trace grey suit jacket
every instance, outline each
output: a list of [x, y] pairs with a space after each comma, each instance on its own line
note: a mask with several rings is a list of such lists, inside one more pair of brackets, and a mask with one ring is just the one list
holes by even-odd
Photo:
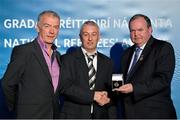
[[[59, 93], [57, 92], [59, 88], [58, 87], [56, 93], [54, 93], [52, 82], [52, 80], [45, 60], [41, 49], [36, 39], [34, 41], [26, 44], [14, 47], [13, 51], [12, 52], [10, 63], [8, 65], [7, 70], [4, 75], [2, 79], [2, 86], [8, 105], [9, 109], [15, 111], [17, 119], [18, 118], [53, 118], [58, 115], [59, 111], [59, 102], [58, 97]], [[58, 52], [56, 57], [57, 57], [60, 66], [60, 55]]]

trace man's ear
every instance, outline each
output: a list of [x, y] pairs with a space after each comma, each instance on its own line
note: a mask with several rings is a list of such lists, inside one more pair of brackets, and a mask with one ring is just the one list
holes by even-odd
[[82, 40], [82, 37], [80, 33], [79, 36], [80, 40]]
[[153, 31], [152, 27], [149, 27], [149, 31], [151, 35]]
[[100, 41], [101, 35], [99, 32], [98, 39], [98, 43]]
[[38, 23], [36, 25], [36, 30], [39, 34], [40, 29]]

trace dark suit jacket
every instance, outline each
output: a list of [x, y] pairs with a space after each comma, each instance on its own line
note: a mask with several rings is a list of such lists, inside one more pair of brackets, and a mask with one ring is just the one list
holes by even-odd
[[[62, 81], [66, 81], [66, 85], [62, 86], [64, 87], [64, 93], [63, 91], [64, 97], [64, 105], [62, 108], [61, 114], [61, 118], [77, 118], [75, 119], [82, 118], [91, 118], [90, 108], [92, 103], [93, 103], [94, 109], [94, 118], [116, 118], [116, 109], [112, 102], [109, 104], [102, 107], [97, 104], [97, 103], [93, 102], [94, 92], [90, 90], [88, 82], [88, 68], [82, 51], [81, 48], [80, 48], [75, 51], [69, 54], [62, 56], [62, 64], [66, 67], [61, 71], [63, 75], [62, 77]], [[110, 59], [102, 54], [98, 52], [97, 57], [97, 71], [96, 76], [95, 91], [108, 91], [111, 98], [111, 89], [112, 69], [112, 64]]]
[[[12, 52], [10, 63], [9, 62], [7, 70], [5, 73], [2, 79], [2, 85], [5, 96], [10, 110], [14, 110], [17, 118], [54, 118], [59, 111], [58, 110], [58, 93], [59, 92], [54, 93], [52, 82], [52, 80], [46, 62], [41, 49], [36, 39], [34, 41], [26, 44], [15, 47], [14, 48]], [[57, 51], [57, 58], [60, 64], [60, 55]], [[58, 91], [58, 87], [57, 90]]]
[[151, 37], [147, 43], [138, 61], [128, 76], [127, 73], [131, 59], [132, 56], [135, 48], [135, 46], [133, 46], [126, 50], [122, 58], [122, 68], [124, 76], [125, 82], [128, 83], [132, 83], [133, 87], [133, 93], [125, 95], [124, 96], [125, 114], [126, 118], [176, 118], [176, 115], [174, 107], [171, 98], [171, 81], [173, 74], [175, 66], [175, 59], [174, 52], [173, 48], [170, 43], [163, 41], [158, 40], [154, 38], [151, 35]]

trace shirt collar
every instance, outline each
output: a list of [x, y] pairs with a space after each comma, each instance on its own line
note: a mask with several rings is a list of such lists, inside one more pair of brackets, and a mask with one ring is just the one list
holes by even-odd
[[[147, 42], [140, 47], [138, 47], [142, 50], [143, 50], [147, 43]], [[137, 46], [136, 45], [136, 47], [137, 47]]]
[[144, 45], [140, 47], [142, 50], [143, 50], [147, 43], [144, 44]]
[[[40, 36], [37, 38], [39, 44], [41, 48], [42, 49], [46, 51], [47, 53], [47, 46], [44, 42]], [[57, 48], [57, 47], [54, 43], [51, 47], [51, 48], [54, 52]]]
[[90, 53], [86, 51], [82, 46], [81, 48], [83, 53], [86, 57], [86, 53], [88, 56], [93, 55], [97, 55], [97, 50], [93, 51], [95, 52]]

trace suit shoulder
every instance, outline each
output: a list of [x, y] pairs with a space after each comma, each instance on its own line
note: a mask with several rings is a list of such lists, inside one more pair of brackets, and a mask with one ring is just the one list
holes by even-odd
[[34, 43], [30, 42], [28, 43], [22, 44], [14, 47], [14, 49], [23, 49], [24, 50], [29, 49], [29, 47]]
[[64, 54], [60, 57], [63, 59], [71, 59], [75, 58], [78, 54], [76, 53], [79, 51], [75, 50], [74, 51], [67, 53]]
[[127, 54], [134, 49], [134, 45], [132, 46], [131, 46], [125, 49], [123, 52], [122, 56], [125, 56], [123, 55]]
[[30, 48], [31, 50], [30, 46], [32, 45], [32, 42], [27, 43], [23, 44], [22, 44], [14, 47], [12, 50], [12, 52], [17, 52], [23, 54], [27, 54], [31, 51]]
[[173, 47], [171, 43], [167, 41], [161, 40], [156, 39], [154, 42], [155, 48], [157, 45], [157, 47], [161, 48], [165, 48], [168, 49], [166, 48], [173, 49]]
[[153, 37], [154, 41], [154, 44], [161, 45], [171, 45], [171, 43], [167, 41], [158, 39]]
[[112, 61], [112, 59], [105, 55], [99, 52], [98, 51], [98, 56], [103, 59], [107, 61]]
[[63, 60], [68, 58], [71, 57], [68, 53], [64, 53], [66, 54], [61, 55], [61, 59]]

